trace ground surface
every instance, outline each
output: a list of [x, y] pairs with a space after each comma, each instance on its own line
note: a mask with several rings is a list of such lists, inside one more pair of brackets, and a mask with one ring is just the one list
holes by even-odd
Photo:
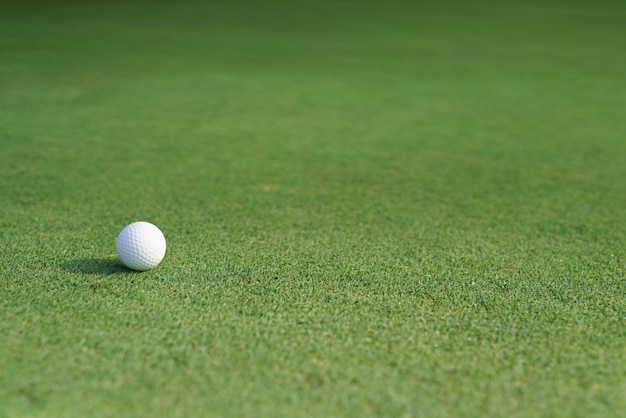
[[[626, 414], [626, 6], [621, 2], [401, 2], [251, 2], [199, 2], [16, 2], [0, 12], [0, 417], [242, 416], [617, 417]], [[162, 228], [170, 247], [162, 265], [146, 273], [130, 273], [116, 261], [114, 240], [124, 225], [137, 220], [151, 221]]]

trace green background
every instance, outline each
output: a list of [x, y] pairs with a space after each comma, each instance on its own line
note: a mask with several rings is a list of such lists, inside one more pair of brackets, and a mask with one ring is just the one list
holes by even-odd
[[[0, 28], [0, 417], [126, 416], [236, 416], [619, 417], [626, 411], [626, 7], [622, 2], [370, 1], [131, 2], [13, 2], [2, 7]], [[140, 219], [160, 226], [169, 243], [162, 265], [144, 274], [127, 271], [115, 257], [115, 240], [121, 228]]]

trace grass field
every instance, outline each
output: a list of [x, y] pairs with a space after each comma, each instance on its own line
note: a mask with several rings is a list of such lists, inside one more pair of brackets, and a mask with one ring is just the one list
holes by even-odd
[[[86, 2], [17, 2], [3, 6], [0, 24], [0, 417], [375, 417], [624, 417], [626, 408], [626, 4], [616, 1], [470, 2], [362, 1]], [[140, 219], [160, 226], [169, 242], [167, 256], [158, 268], [141, 274], [124, 269], [115, 256], [115, 240], [121, 228]]]

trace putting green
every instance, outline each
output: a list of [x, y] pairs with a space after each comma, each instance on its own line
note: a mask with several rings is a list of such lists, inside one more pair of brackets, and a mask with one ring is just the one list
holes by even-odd
[[[620, 417], [626, 410], [626, 77], [626, 7], [620, 2], [371, 1], [229, 2], [64, 2], [21, 2], [3, 7], [0, 23], [0, 417], [143, 416], [236, 416]], [[169, 244], [164, 261], [154, 270], [137, 274], [125, 269], [115, 257], [115, 240], [122, 227], [139, 219], [159, 225]]]

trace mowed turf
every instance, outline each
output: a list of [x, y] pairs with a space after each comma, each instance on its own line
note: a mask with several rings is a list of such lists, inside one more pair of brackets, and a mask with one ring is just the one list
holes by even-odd
[[[626, 6], [621, 2], [472, 2], [354, 1], [247, 2], [16, 2], [0, 12], [0, 417], [281, 416], [624, 417], [626, 407]], [[114, 252], [118, 231], [136, 219], [157, 223], [169, 241], [164, 263], [147, 273], [134, 273], [122, 267]]]

